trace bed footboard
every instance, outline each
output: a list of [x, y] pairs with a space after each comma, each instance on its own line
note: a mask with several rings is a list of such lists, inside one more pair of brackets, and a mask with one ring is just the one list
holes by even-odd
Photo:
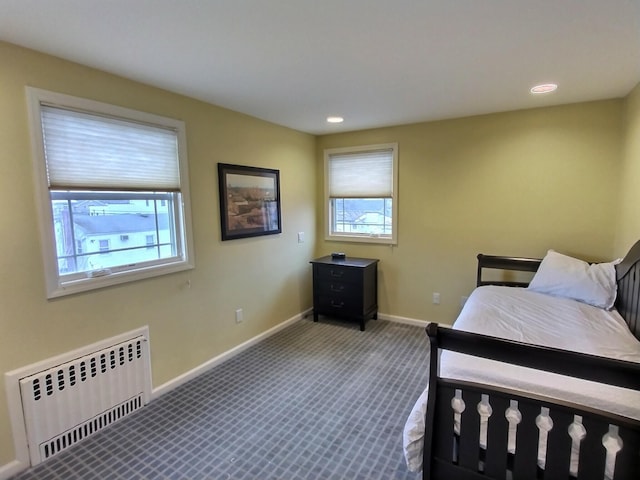
[[640, 476], [640, 422], [579, 405], [483, 384], [440, 378], [438, 374], [439, 348], [480, 356], [638, 390], [640, 386], [640, 365], [548, 348], [544, 348], [440, 327], [431, 323], [427, 328], [431, 346], [430, 374], [423, 465], [424, 479], [509, 479], [518, 480], [541, 479], [590, 479], [637, 480]]

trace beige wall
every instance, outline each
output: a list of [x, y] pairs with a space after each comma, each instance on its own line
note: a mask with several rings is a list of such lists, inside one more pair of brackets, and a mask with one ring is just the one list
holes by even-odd
[[618, 235], [616, 241], [616, 250], [620, 256], [640, 238], [640, 111], [640, 84], [639, 83], [625, 100], [624, 123], [623, 160], [619, 173], [621, 190], [619, 209], [619, 218]]
[[[6, 372], [147, 324], [150, 328], [153, 378], [154, 387], [158, 386], [311, 307], [310, 260], [313, 255], [315, 233], [315, 138], [220, 108], [0, 42], [0, 204], [3, 208], [0, 217], [0, 372]], [[25, 93], [25, 84], [185, 120], [187, 131], [196, 269], [54, 300], [46, 301], [37, 223]], [[283, 234], [221, 242], [216, 162], [233, 163], [280, 169]], [[5, 396], [4, 381], [0, 381], [0, 467], [15, 458]], [[244, 323], [235, 325], [234, 309], [244, 308]], [[298, 245], [296, 233], [305, 231], [309, 242]]]
[[[323, 206], [323, 149], [328, 148], [394, 142], [399, 143], [399, 234], [397, 247], [325, 242], [321, 214], [318, 221], [318, 255], [341, 249], [351, 256], [380, 258], [379, 304], [382, 314], [451, 323], [459, 312], [461, 297], [469, 294], [475, 285], [476, 253], [523, 256], [543, 256], [548, 248], [595, 260], [613, 256], [621, 148], [623, 100], [613, 100], [550, 108], [545, 108], [331, 135], [320, 137], [317, 145], [318, 205]], [[431, 304], [432, 292], [441, 293], [441, 305]]]

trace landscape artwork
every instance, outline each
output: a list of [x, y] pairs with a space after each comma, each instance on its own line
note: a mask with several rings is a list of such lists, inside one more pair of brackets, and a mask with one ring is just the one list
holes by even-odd
[[281, 233], [281, 218], [279, 176], [279, 170], [228, 164], [218, 163], [218, 170], [220, 201], [221, 235], [223, 241], [228, 240]]

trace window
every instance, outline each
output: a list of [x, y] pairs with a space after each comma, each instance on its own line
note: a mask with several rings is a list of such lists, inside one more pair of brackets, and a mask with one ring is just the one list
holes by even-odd
[[92, 101], [27, 87], [34, 149], [34, 159], [47, 292], [49, 298], [192, 268], [190, 253], [192, 249], [184, 122]]
[[397, 244], [397, 171], [398, 165], [397, 144], [384, 144], [359, 147], [331, 149], [325, 150], [325, 183], [327, 240], [335, 240]]
[[105, 253], [110, 252], [109, 239], [102, 239], [100, 240], [99, 241], [99, 251]]

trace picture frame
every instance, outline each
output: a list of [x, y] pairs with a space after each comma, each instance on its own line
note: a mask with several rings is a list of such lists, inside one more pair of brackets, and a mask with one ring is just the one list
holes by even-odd
[[222, 163], [218, 163], [218, 173], [220, 204], [221, 236], [223, 241], [257, 236], [278, 234], [282, 232], [281, 216], [279, 170]]

